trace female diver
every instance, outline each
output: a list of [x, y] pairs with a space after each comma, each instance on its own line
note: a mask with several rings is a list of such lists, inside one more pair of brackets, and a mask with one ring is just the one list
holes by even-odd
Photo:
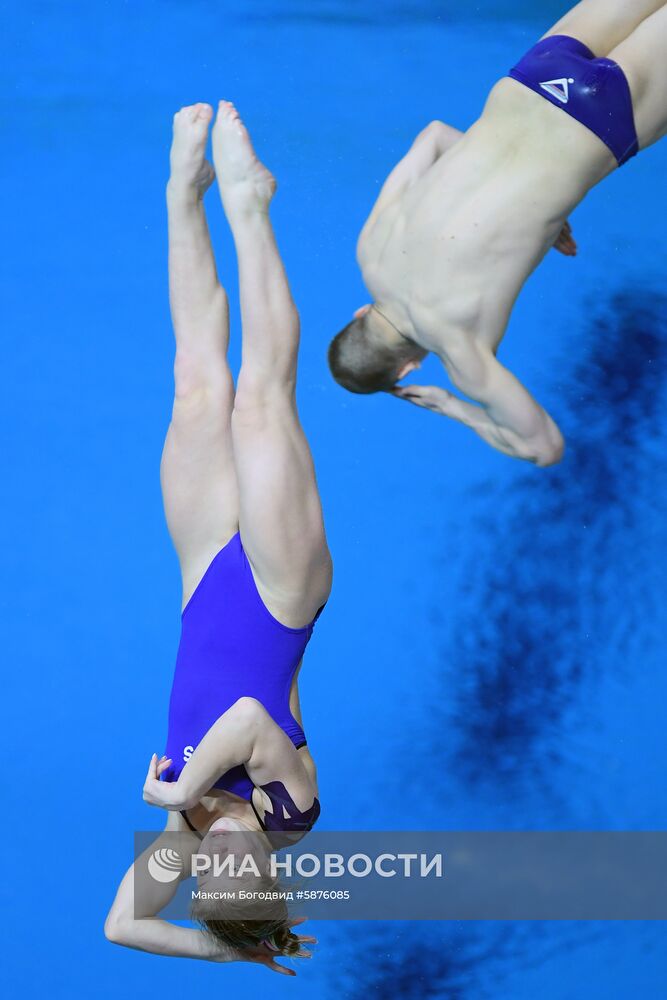
[[[166, 834], [194, 832], [189, 838], [191, 853], [224, 852], [237, 837], [260, 831], [304, 835], [319, 815], [315, 767], [303, 733], [297, 682], [302, 657], [317, 618], [330, 592], [332, 570], [311, 454], [298, 417], [295, 398], [299, 322], [268, 214], [276, 180], [257, 158], [246, 129], [232, 104], [221, 101], [212, 133], [214, 170], [204, 156], [213, 109], [205, 103], [184, 108], [175, 115], [167, 190], [170, 305], [176, 340], [174, 405], [160, 467], [166, 521], [179, 558], [183, 587], [182, 629], [170, 702], [166, 756], [151, 758], [143, 799], [168, 811]], [[156, 917], [175, 893], [179, 882], [154, 883], [140, 903], [134, 898], [134, 865], [124, 876], [104, 927], [113, 942], [159, 954], [222, 961], [251, 960], [288, 975], [295, 973], [274, 961], [277, 953], [307, 955], [301, 944], [315, 939], [294, 934], [283, 905], [268, 920], [229, 919], [202, 906], [192, 911], [202, 930], [178, 926]], [[227, 296], [218, 279], [202, 199], [216, 175], [224, 209], [232, 231], [238, 259], [242, 323], [242, 364], [235, 388], [227, 360], [229, 325]], [[160, 849], [159, 837], [145, 855]], [[147, 864], [144, 854], [134, 864]]]

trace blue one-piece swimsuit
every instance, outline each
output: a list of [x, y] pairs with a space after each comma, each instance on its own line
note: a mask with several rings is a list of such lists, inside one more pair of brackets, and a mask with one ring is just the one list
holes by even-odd
[[510, 76], [574, 118], [594, 133], [608, 146], [620, 166], [639, 151], [630, 88], [622, 68], [610, 58], [597, 58], [588, 47], [576, 39], [562, 35], [552, 35], [541, 40], [508, 72]]
[[[247, 696], [257, 699], [298, 749], [306, 744], [304, 732], [290, 710], [290, 694], [293, 680], [313, 631], [314, 621], [302, 628], [290, 628], [277, 621], [265, 606], [259, 593], [240, 536], [237, 532], [212, 560], [182, 614], [182, 626], [170, 701], [166, 755], [173, 761], [162, 777], [165, 781], [176, 781], [192, 753], [211, 726], [240, 698]], [[307, 832], [319, 817], [320, 805], [317, 796], [305, 812], [301, 812], [282, 782], [275, 780], [260, 786], [271, 802], [272, 810], [258, 819], [262, 827], [271, 834]], [[253, 804], [254, 785], [245, 768], [239, 765], [219, 776], [213, 787], [233, 793]]]

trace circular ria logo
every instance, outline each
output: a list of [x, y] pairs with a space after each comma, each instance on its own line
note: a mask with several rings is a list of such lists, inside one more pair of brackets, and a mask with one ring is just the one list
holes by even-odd
[[174, 881], [181, 875], [183, 868], [183, 863], [180, 855], [176, 850], [165, 848], [155, 850], [148, 860], [148, 869], [149, 873], [154, 880], [161, 883], [168, 883]]

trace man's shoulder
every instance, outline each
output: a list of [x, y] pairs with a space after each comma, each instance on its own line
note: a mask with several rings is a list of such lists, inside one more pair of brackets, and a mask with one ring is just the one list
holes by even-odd
[[474, 345], [483, 341], [481, 297], [476, 290], [470, 289], [465, 292], [460, 290], [456, 293], [446, 289], [441, 292], [430, 289], [430, 294], [415, 294], [410, 309], [411, 318], [417, 335], [415, 339], [424, 348], [440, 355], [447, 354], [462, 356]]
[[401, 198], [397, 197], [381, 204], [376, 204], [366, 221], [359, 235], [357, 243], [357, 259], [360, 265], [365, 264], [370, 265], [378, 261], [383, 252], [391, 245], [394, 230], [400, 222], [402, 210]]

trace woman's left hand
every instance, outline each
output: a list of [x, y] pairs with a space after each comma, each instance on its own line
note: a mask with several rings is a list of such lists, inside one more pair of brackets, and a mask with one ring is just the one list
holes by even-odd
[[[317, 944], [317, 939], [307, 935], [297, 935], [300, 945], [300, 949], [293, 957], [271, 951], [262, 945], [239, 952], [241, 960], [263, 965], [271, 971], [292, 977], [297, 974], [294, 970], [277, 962], [275, 958], [287, 957], [312, 958], [312, 952], [303, 946], [307, 944]], [[289, 923], [290, 929], [305, 922], [307, 918], [305, 916], [292, 919]]]
[[172, 761], [164, 756], [159, 760], [154, 753], [151, 758], [143, 789], [143, 798], [148, 804], [170, 810], [177, 810], [181, 807], [177, 800], [177, 790], [178, 782], [160, 781], [160, 775], [171, 765]]

